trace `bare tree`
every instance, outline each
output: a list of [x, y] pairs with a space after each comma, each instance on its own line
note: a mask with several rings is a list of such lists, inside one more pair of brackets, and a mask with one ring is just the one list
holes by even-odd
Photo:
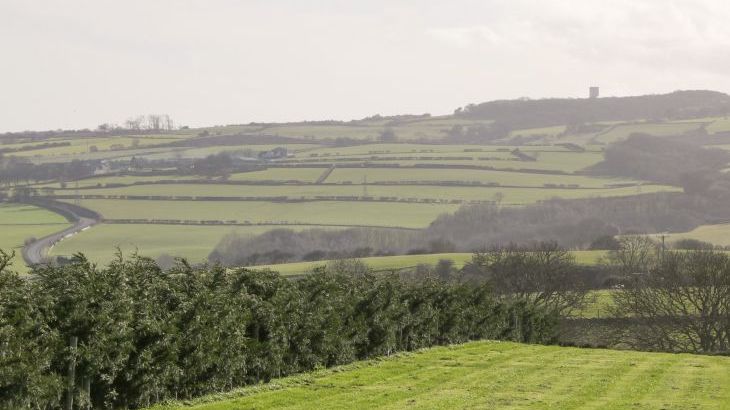
[[658, 244], [648, 236], [638, 235], [621, 236], [618, 240], [618, 249], [609, 252], [607, 258], [609, 264], [615, 267], [620, 273], [627, 274], [643, 273], [648, 271], [658, 260], [659, 251]]
[[614, 293], [614, 315], [629, 318], [635, 323], [627, 327], [622, 341], [635, 348], [659, 350], [710, 353], [730, 353], [730, 259], [728, 255], [710, 250], [667, 252], [660, 262], [647, 273], [627, 278], [623, 288]]
[[541, 242], [531, 248], [520, 248], [514, 245], [474, 254], [471, 261], [466, 264], [462, 271], [463, 277], [474, 279], [484, 278], [492, 285], [494, 292], [502, 298], [526, 301], [536, 307], [549, 309], [563, 316], [570, 316], [574, 310], [584, 306], [587, 290], [579, 270], [571, 253], [552, 242]]
[[153, 114], [149, 114], [147, 117], [148, 127], [149, 129], [154, 131], [158, 131], [161, 129], [162, 123], [162, 117], [159, 115]]

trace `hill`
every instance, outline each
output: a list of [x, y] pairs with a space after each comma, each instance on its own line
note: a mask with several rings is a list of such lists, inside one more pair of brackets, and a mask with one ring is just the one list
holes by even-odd
[[469, 105], [456, 111], [456, 115], [465, 118], [487, 120], [497, 120], [514, 126], [535, 127], [607, 121], [661, 120], [696, 118], [717, 115], [726, 115], [730, 110], [730, 96], [721, 92], [698, 90], [687, 90], [665, 94], [623, 97], [610, 97], [591, 99], [556, 98], [533, 100], [501, 100]]
[[285, 408], [289, 409], [310, 408], [482, 408], [501, 409], [546, 408], [567, 409], [584, 408], [639, 409], [724, 409], [730, 407], [730, 358], [705, 356], [554, 347], [498, 342], [476, 342], [452, 347], [442, 347], [305, 374], [235, 391], [224, 395], [212, 396], [191, 403], [168, 405], [165, 409], [188, 408], [202, 410]]

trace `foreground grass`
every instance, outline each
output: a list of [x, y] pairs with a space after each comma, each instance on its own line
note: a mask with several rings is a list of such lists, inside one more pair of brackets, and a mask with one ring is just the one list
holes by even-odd
[[730, 358], [680, 354], [651, 353], [529, 345], [501, 342], [474, 342], [452, 347], [441, 347], [280, 379], [267, 384], [240, 389], [229, 393], [211, 396], [188, 403], [177, 403], [161, 407], [167, 409], [187, 408], [204, 410], [285, 408], [289, 409], [308, 408], [326, 409], [335, 408], [475, 408], [508, 409], [538, 408], [567, 409], [725, 409], [730, 407]]

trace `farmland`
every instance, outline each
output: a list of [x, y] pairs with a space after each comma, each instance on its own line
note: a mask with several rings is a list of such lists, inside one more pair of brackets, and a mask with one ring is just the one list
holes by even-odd
[[[428, 200], [433, 199], [441, 201], [457, 200], [468, 201], [493, 201], [496, 193], [503, 194], [503, 203], [507, 205], [523, 205], [554, 197], [571, 198], [613, 196], [623, 196], [655, 192], [677, 190], [673, 187], [658, 185], [649, 185], [607, 188], [595, 188], [587, 189], [528, 187], [498, 187], [418, 185], [367, 185], [368, 196], [374, 199], [384, 198]], [[297, 185], [293, 186], [283, 185], [259, 185], [255, 186], [216, 184], [175, 184], [171, 185], [155, 184], [116, 188], [84, 189], [82, 195], [121, 196], [220, 197], [260, 198], [275, 197], [296, 200], [311, 200], [323, 197], [350, 197], [359, 198], [363, 196], [363, 185]]]
[[[44, 195], [55, 196], [66, 202], [78, 202], [113, 223], [96, 225], [89, 232], [67, 239], [53, 249], [53, 256], [88, 249], [94, 260], [107, 261], [100, 249], [106, 246], [111, 254], [116, 244], [131, 250], [133, 244], [153, 256], [163, 253], [179, 254], [176, 247], [191, 252], [193, 260], [201, 260], [227, 232], [261, 232], [278, 227], [311, 226], [401, 228], [416, 229], [426, 227], [440, 215], [453, 212], [464, 204], [495, 203], [505, 207], [518, 207], [555, 198], [567, 199], [621, 197], [658, 192], [680, 192], [680, 187], [629, 178], [612, 178], [589, 173], [588, 168], [602, 161], [605, 146], [639, 132], [664, 137], [705, 129], [709, 135], [727, 130], [727, 118], [715, 117], [670, 121], [599, 121], [586, 131], [577, 131], [565, 125], [515, 128], [500, 137], [481, 142], [463, 141], [464, 130], [489, 128], [495, 121], [447, 116], [376, 117], [341, 123], [294, 123], [237, 125], [119, 135], [89, 132], [78, 138], [62, 134], [39, 142], [16, 142], [0, 145], [10, 151], [7, 155], [42, 164], [73, 161], [106, 161], [116, 168], [76, 180], [39, 181], [32, 186]], [[201, 175], [195, 170], [195, 162], [223, 152], [240, 161], [230, 171]], [[262, 160], [258, 156], [281, 148], [286, 154]], [[182, 242], [199, 234], [201, 239], [188, 248]], [[123, 167], [133, 159], [143, 162], [134, 169]], [[232, 226], [193, 226], [189, 224], [218, 223]], [[118, 220], [123, 220], [131, 226], [117, 226]], [[155, 221], [162, 220], [169, 224], [162, 228]], [[169, 226], [183, 220], [187, 225]]]
[[182, 404], [157, 407], [168, 409], [187, 408], [199, 410], [222, 410], [240, 408], [342, 408], [346, 407], [411, 408], [487, 408], [504, 409], [543, 408], [576, 409], [580, 408], [643, 409], [723, 409], [730, 406], [730, 358], [679, 354], [649, 353], [539, 346], [500, 342], [473, 342], [461, 345], [428, 349], [384, 359], [361, 362], [333, 369], [317, 371], [194, 401], [187, 405]]
[[[103, 264], [107, 263], [115, 257], [115, 249], [118, 248], [125, 257], [137, 252], [141, 256], [156, 258], [165, 255], [184, 257], [189, 261], [195, 263], [205, 262], [209, 253], [225, 235], [232, 234], [253, 236], [270, 230], [272, 226], [267, 225], [246, 227], [242, 226], [198, 226], [135, 224], [102, 224], [89, 230], [79, 233], [71, 239], [62, 241], [51, 250], [50, 255], [69, 255], [81, 250], [91, 260]], [[301, 226], [291, 225], [286, 228], [295, 230], [306, 228]]]
[[[66, 219], [52, 212], [32, 206], [7, 204], [0, 203], [0, 249], [8, 251], [15, 250], [19, 256], [25, 241], [30, 238], [38, 238], [65, 229], [69, 224]], [[19, 271], [25, 271], [26, 268], [21, 259], [16, 261], [13, 267]]]
[[[366, 264], [372, 269], [376, 271], [387, 270], [398, 270], [406, 268], [413, 268], [420, 264], [434, 265], [443, 259], [454, 261], [454, 268], [460, 268], [472, 258], [473, 253], [441, 253], [439, 254], [386, 256], [361, 258], [361, 261]], [[263, 270], [264, 269], [270, 269], [284, 275], [295, 275], [307, 273], [318, 267], [325, 266], [329, 261], [317, 261], [313, 262], [304, 262], [268, 265], [252, 266], [251, 269]], [[602, 251], [574, 251], [572, 253], [575, 259], [578, 264], [588, 265], [595, 264], [606, 254]]]

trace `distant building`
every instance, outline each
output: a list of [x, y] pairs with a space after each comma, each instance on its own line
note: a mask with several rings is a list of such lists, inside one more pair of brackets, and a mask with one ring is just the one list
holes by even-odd
[[589, 98], [594, 99], [599, 97], [599, 87], [593, 86], [591, 87], [589, 87]]

